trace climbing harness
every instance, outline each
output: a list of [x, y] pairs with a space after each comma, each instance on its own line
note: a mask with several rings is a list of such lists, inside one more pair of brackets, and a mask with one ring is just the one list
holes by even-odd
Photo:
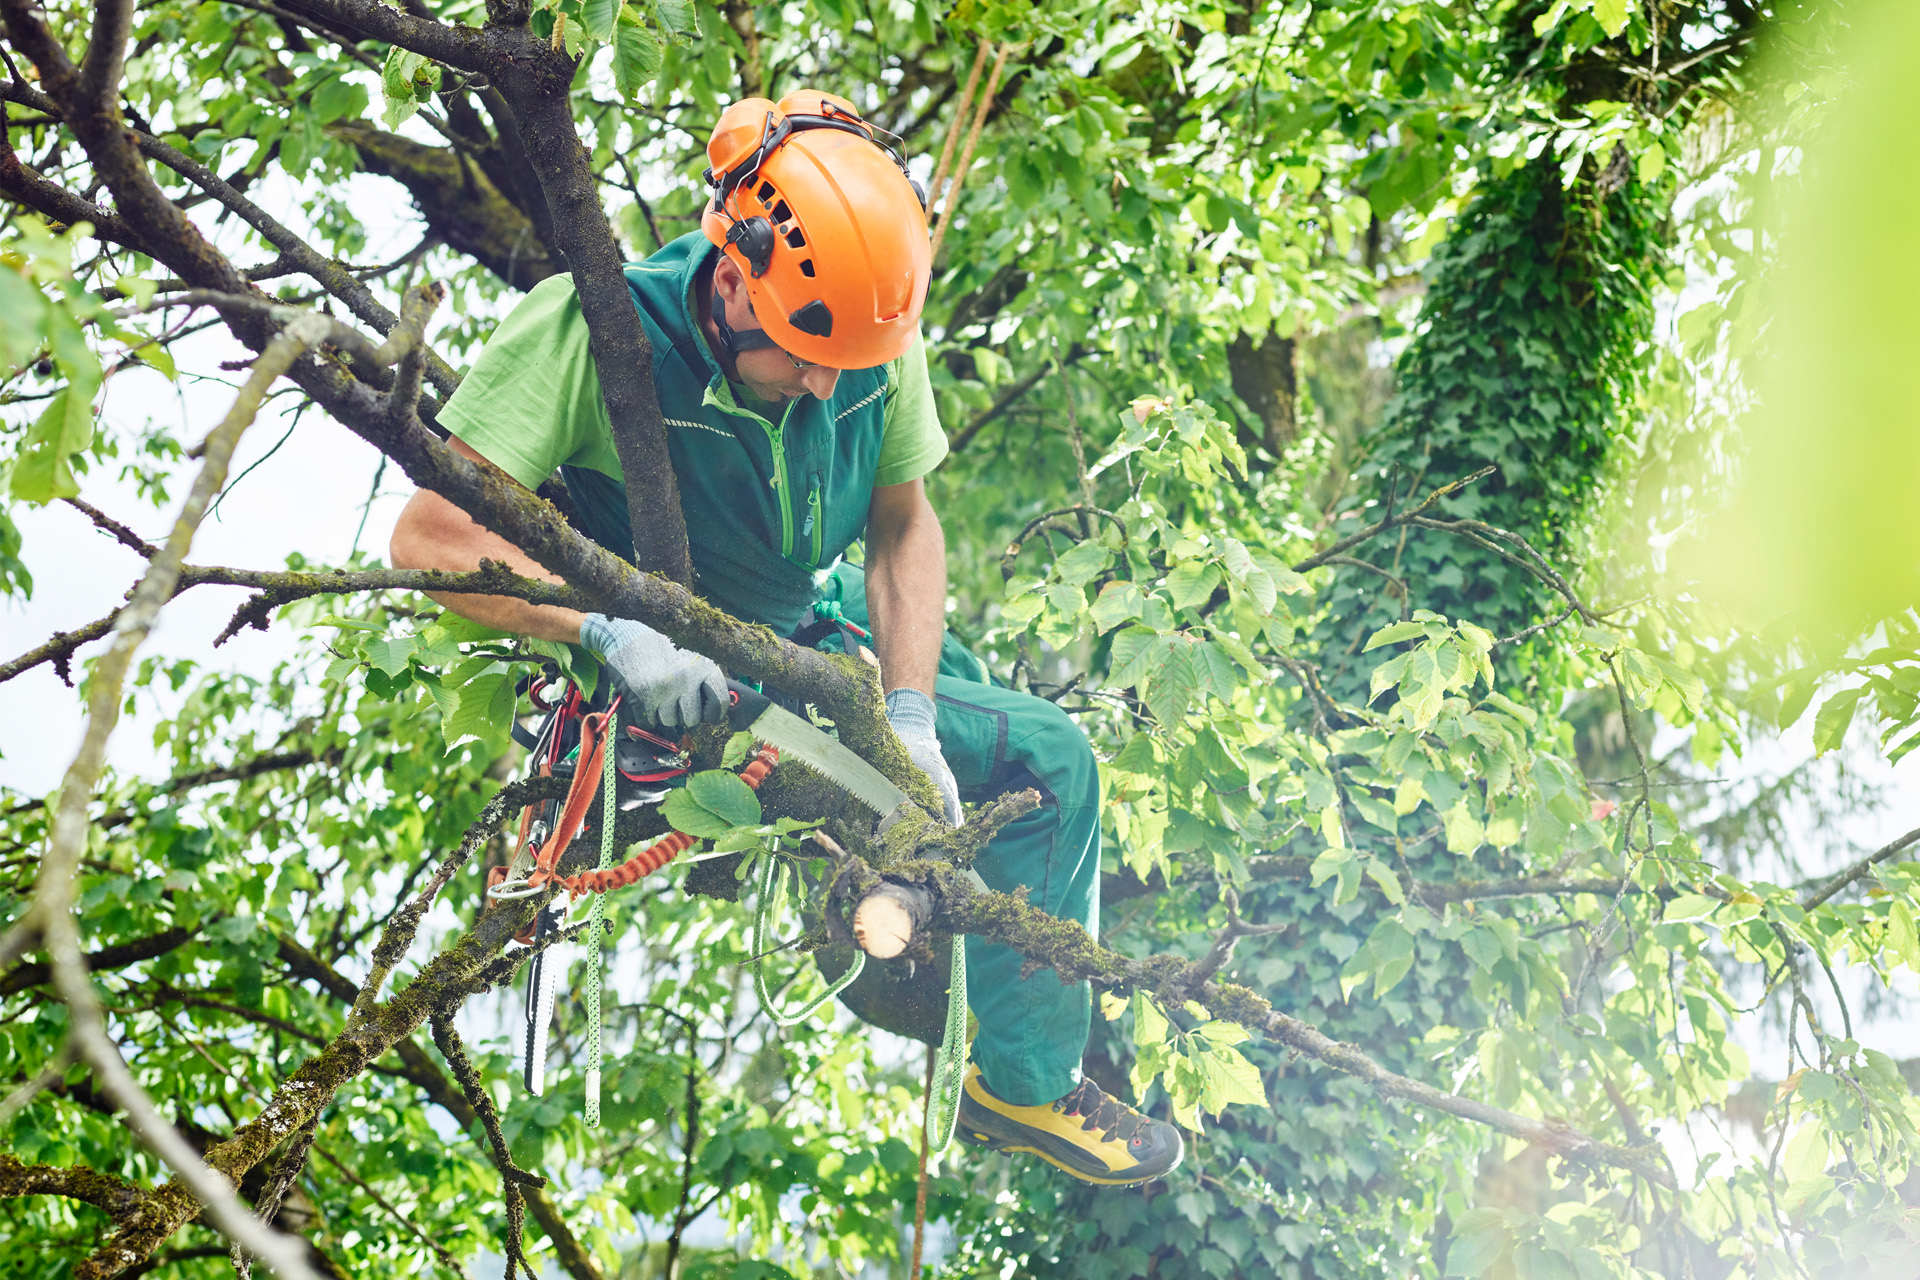
[[[584, 1121], [591, 1128], [601, 1124], [603, 943], [606, 929], [606, 893], [644, 879], [696, 845], [697, 838], [676, 830], [667, 833], [616, 865], [618, 814], [661, 801], [690, 774], [691, 762], [679, 742], [620, 720], [621, 698], [600, 710], [576, 686], [535, 681], [529, 691], [534, 705], [548, 712], [537, 734], [515, 726], [515, 735], [532, 753], [536, 776], [571, 778], [566, 796], [530, 805], [523, 811], [515, 853], [507, 865], [488, 872], [487, 897], [507, 901], [563, 889], [515, 941], [534, 946], [562, 931], [578, 898], [593, 896], [585, 931], [587, 1042]], [[867, 955], [857, 949], [849, 969], [798, 1009], [779, 1010], [765, 972], [779, 913], [791, 868], [787, 860], [768, 852], [762, 855], [752, 936], [754, 991], [764, 1013], [779, 1026], [795, 1026], [849, 986], [863, 972]], [[963, 937], [952, 939], [948, 1010], [924, 1124], [932, 1152], [944, 1151], [954, 1131], [964, 1068], [967, 994]], [[524, 1083], [530, 1094], [541, 1095], [556, 983], [565, 969], [554, 947], [546, 946], [531, 960], [525, 1010]], [[566, 876], [560, 862], [576, 837], [590, 833], [599, 839], [598, 866]], [[762, 743], [738, 776], [756, 791], [779, 759], [778, 748]], [[836, 606], [816, 607], [817, 623], [865, 640], [864, 632], [839, 615]]]
[[[517, 847], [508, 865], [490, 870], [486, 892], [489, 899], [514, 900], [564, 887], [568, 892], [545, 906], [516, 941], [533, 946], [564, 929], [573, 904], [582, 896], [593, 896], [584, 943], [589, 964], [585, 984], [588, 1030], [585, 1119], [590, 1128], [600, 1125], [602, 948], [606, 924], [606, 893], [644, 879], [698, 843], [695, 837], [671, 830], [616, 866], [618, 814], [660, 801], [690, 773], [690, 760], [678, 742], [619, 719], [621, 700], [616, 696], [604, 710], [594, 708], [572, 684], [555, 689], [538, 680], [529, 688], [533, 704], [549, 712], [537, 734], [516, 727], [516, 739], [527, 745], [535, 760], [535, 776], [571, 777], [566, 797], [528, 806], [522, 816]], [[564, 968], [549, 945], [531, 961], [525, 1013], [524, 1081], [529, 1093], [541, 1094], [556, 978]], [[596, 831], [600, 847], [597, 867], [567, 876], [559, 872], [561, 861], [576, 836]], [[762, 744], [738, 776], [756, 791], [780, 756], [777, 748]], [[590, 817], [596, 795], [600, 801], [597, 825]]]

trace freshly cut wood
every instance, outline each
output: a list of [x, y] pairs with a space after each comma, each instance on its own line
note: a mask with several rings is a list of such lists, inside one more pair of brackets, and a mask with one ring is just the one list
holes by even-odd
[[913, 939], [916, 932], [930, 918], [932, 910], [931, 895], [925, 888], [886, 882], [860, 902], [853, 913], [852, 928], [857, 943], [869, 954], [880, 959], [892, 959], [902, 954]]

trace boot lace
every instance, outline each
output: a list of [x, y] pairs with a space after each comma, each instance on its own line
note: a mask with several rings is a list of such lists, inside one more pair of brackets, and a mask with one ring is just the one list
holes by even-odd
[[1144, 1134], [1149, 1122], [1142, 1114], [1107, 1094], [1091, 1079], [1084, 1079], [1074, 1090], [1053, 1104], [1054, 1110], [1084, 1118], [1083, 1131], [1100, 1130], [1102, 1141], [1119, 1140], [1130, 1144]]

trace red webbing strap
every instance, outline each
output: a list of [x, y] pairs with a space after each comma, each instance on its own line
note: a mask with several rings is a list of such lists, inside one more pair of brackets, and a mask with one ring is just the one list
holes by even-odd
[[537, 866], [528, 877], [528, 887], [538, 887], [559, 878], [555, 872], [559, 861], [577, 833], [594, 801], [598, 798], [604, 763], [602, 736], [614, 712], [610, 711], [584, 716], [581, 721], [579, 750], [575, 760], [574, 776], [556, 829], [541, 848]]

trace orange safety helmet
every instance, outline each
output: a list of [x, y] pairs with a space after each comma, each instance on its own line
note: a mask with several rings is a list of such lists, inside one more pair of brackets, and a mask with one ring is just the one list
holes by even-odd
[[[802, 360], [837, 369], [875, 368], [904, 354], [917, 332], [932, 267], [923, 191], [910, 178], [899, 152], [882, 142], [847, 99], [802, 89], [776, 103], [764, 98], [743, 99], [727, 107], [709, 140], [707, 180], [715, 191], [702, 219], [702, 230], [747, 276], [749, 301], [771, 342]], [[757, 334], [741, 333], [736, 350], [752, 349]]]

